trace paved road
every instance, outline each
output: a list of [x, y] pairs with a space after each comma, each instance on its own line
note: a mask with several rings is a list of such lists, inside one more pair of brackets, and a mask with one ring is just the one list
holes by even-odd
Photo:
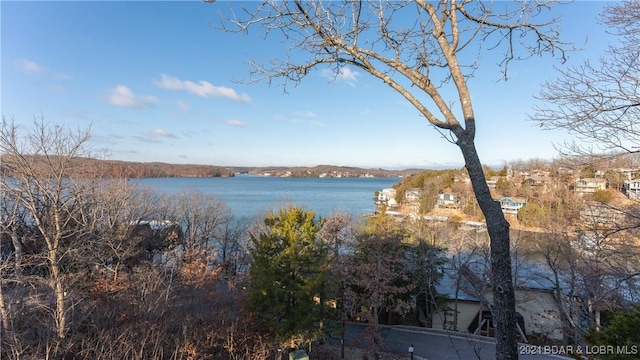
[[[460, 333], [448, 332], [416, 327], [402, 326], [386, 327], [380, 328], [380, 333], [386, 347], [385, 351], [396, 353], [407, 353], [410, 345], [414, 346], [414, 360], [441, 360], [450, 359], [465, 360], [470, 359], [495, 360], [495, 343], [492, 338], [467, 335]], [[549, 353], [555, 354], [560, 349], [542, 348], [533, 348], [521, 345], [519, 359], [524, 360], [547, 360], [570, 359], [566, 357], [555, 355], [549, 355]], [[365, 324], [347, 324], [346, 333], [346, 344], [353, 344], [354, 340], [362, 333], [366, 326]], [[366, 348], [367, 343], [357, 345]], [[529, 354], [524, 354], [527, 350]]]

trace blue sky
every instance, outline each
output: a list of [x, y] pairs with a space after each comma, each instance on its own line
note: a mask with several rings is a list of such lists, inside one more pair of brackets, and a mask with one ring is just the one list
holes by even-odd
[[[256, 31], [246, 35], [226, 33], [209, 26], [217, 22], [217, 11], [227, 3], [206, 4], [198, 2], [55, 2], [1, 1], [1, 107], [3, 116], [27, 128], [41, 114], [47, 122], [78, 128], [91, 127], [93, 149], [106, 152], [110, 159], [237, 166], [312, 166], [320, 164], [391, 168], [461, 166], [463, 162], [459, 149], [446, 141], [406, 102], [380, 81], [356, 69], [349, 69], [337, 81], [331, 81], [322, 70], [313, 72], [297, 88], [289, 87], [286, 95], [280, 87], [237, 82], [248, 79], [248, 59], [266, 59], [284, 55], [284, 45], [276, 41], [264, 40]], [[564, 133], [543, 131], [526, 119], [542, 82], [555, 76], [553, 66], [575, 65], [587, 56], [595, 60], [611, 39], [595, 21], [605, 4], [601, 2], [579, 1], [561, 9], [561, 31], [564, 39], [583, 45], [584, 51], [569, 54], [569, 61], [563, 65], [548, 56], [512, 64], [509, 82], [499, 82], [494, 60], [487, 53], [481, 60], [488, 70], [478, 73], [470, 82], [478, 125], [477, 146], [482, 162], [497, 166], [512, 160], [557, 157], [553, 144], [570, 138]]]

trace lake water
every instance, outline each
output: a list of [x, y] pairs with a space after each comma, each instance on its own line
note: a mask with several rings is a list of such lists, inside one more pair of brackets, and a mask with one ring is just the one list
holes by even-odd
[[212, 195], [225, 202], [237, 217], [244, 217], [251, 218], [266, 211], [280, 207], [284, 204], [299, 205], [315, 211], [317, 215], [326, 217], [337, 211], [358, 216], [374, 212], [374, 192], [389, 187], [401, 180], [397, 178], [289, 178], [243, 175], [227, 178], [146, 178], [139, 180], [139, 186], [148, 187], [159, 192], [173, 194], [183, 189], [196, 190], [208, 195]]

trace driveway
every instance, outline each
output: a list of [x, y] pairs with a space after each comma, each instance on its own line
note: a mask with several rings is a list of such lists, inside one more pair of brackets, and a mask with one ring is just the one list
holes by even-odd
[[[443, 360], [447, 359], [468, 360], [476, 359], [485, 360], [495, 360], [495, 343], [493, 338], [477, 336], [455, 332], [449, 332], [410, 326], [382, 326], [379, 331], [385, 346], [385, 351], [407, 355], [409, 346], [414, 345], [414, 360]], [[564, 349], [556, 348], [535, 347], [524, 344], [519, 344], [519, 360], [547, 360], [570, 359], [570, 358], [555, 354]], [[365, 329], [367, 325], [350, 323], [346, 325], [346, 343], [351, 344]], [[359, 347], [367, 347], [367, 343], [361, 343]]]

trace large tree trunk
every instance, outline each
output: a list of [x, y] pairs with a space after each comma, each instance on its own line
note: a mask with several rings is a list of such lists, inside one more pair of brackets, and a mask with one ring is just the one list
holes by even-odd
[[491, 259], [491, 278], [493, 290], [493, 306], [492, 311], [495, 329], [496, 347], [496, 359], [518, 359], [515, 320], [515, 297], [512, 276], [510, 249], [509, 224], [506, 220], [498, 202], [492, 198], [472, 136], [466, 134], [458, 137], [457, 144], [460, 148], [464, 157], [466, 167], [472, 183], [473, 190], [479, 205], [485, 217], [490, 239]]

